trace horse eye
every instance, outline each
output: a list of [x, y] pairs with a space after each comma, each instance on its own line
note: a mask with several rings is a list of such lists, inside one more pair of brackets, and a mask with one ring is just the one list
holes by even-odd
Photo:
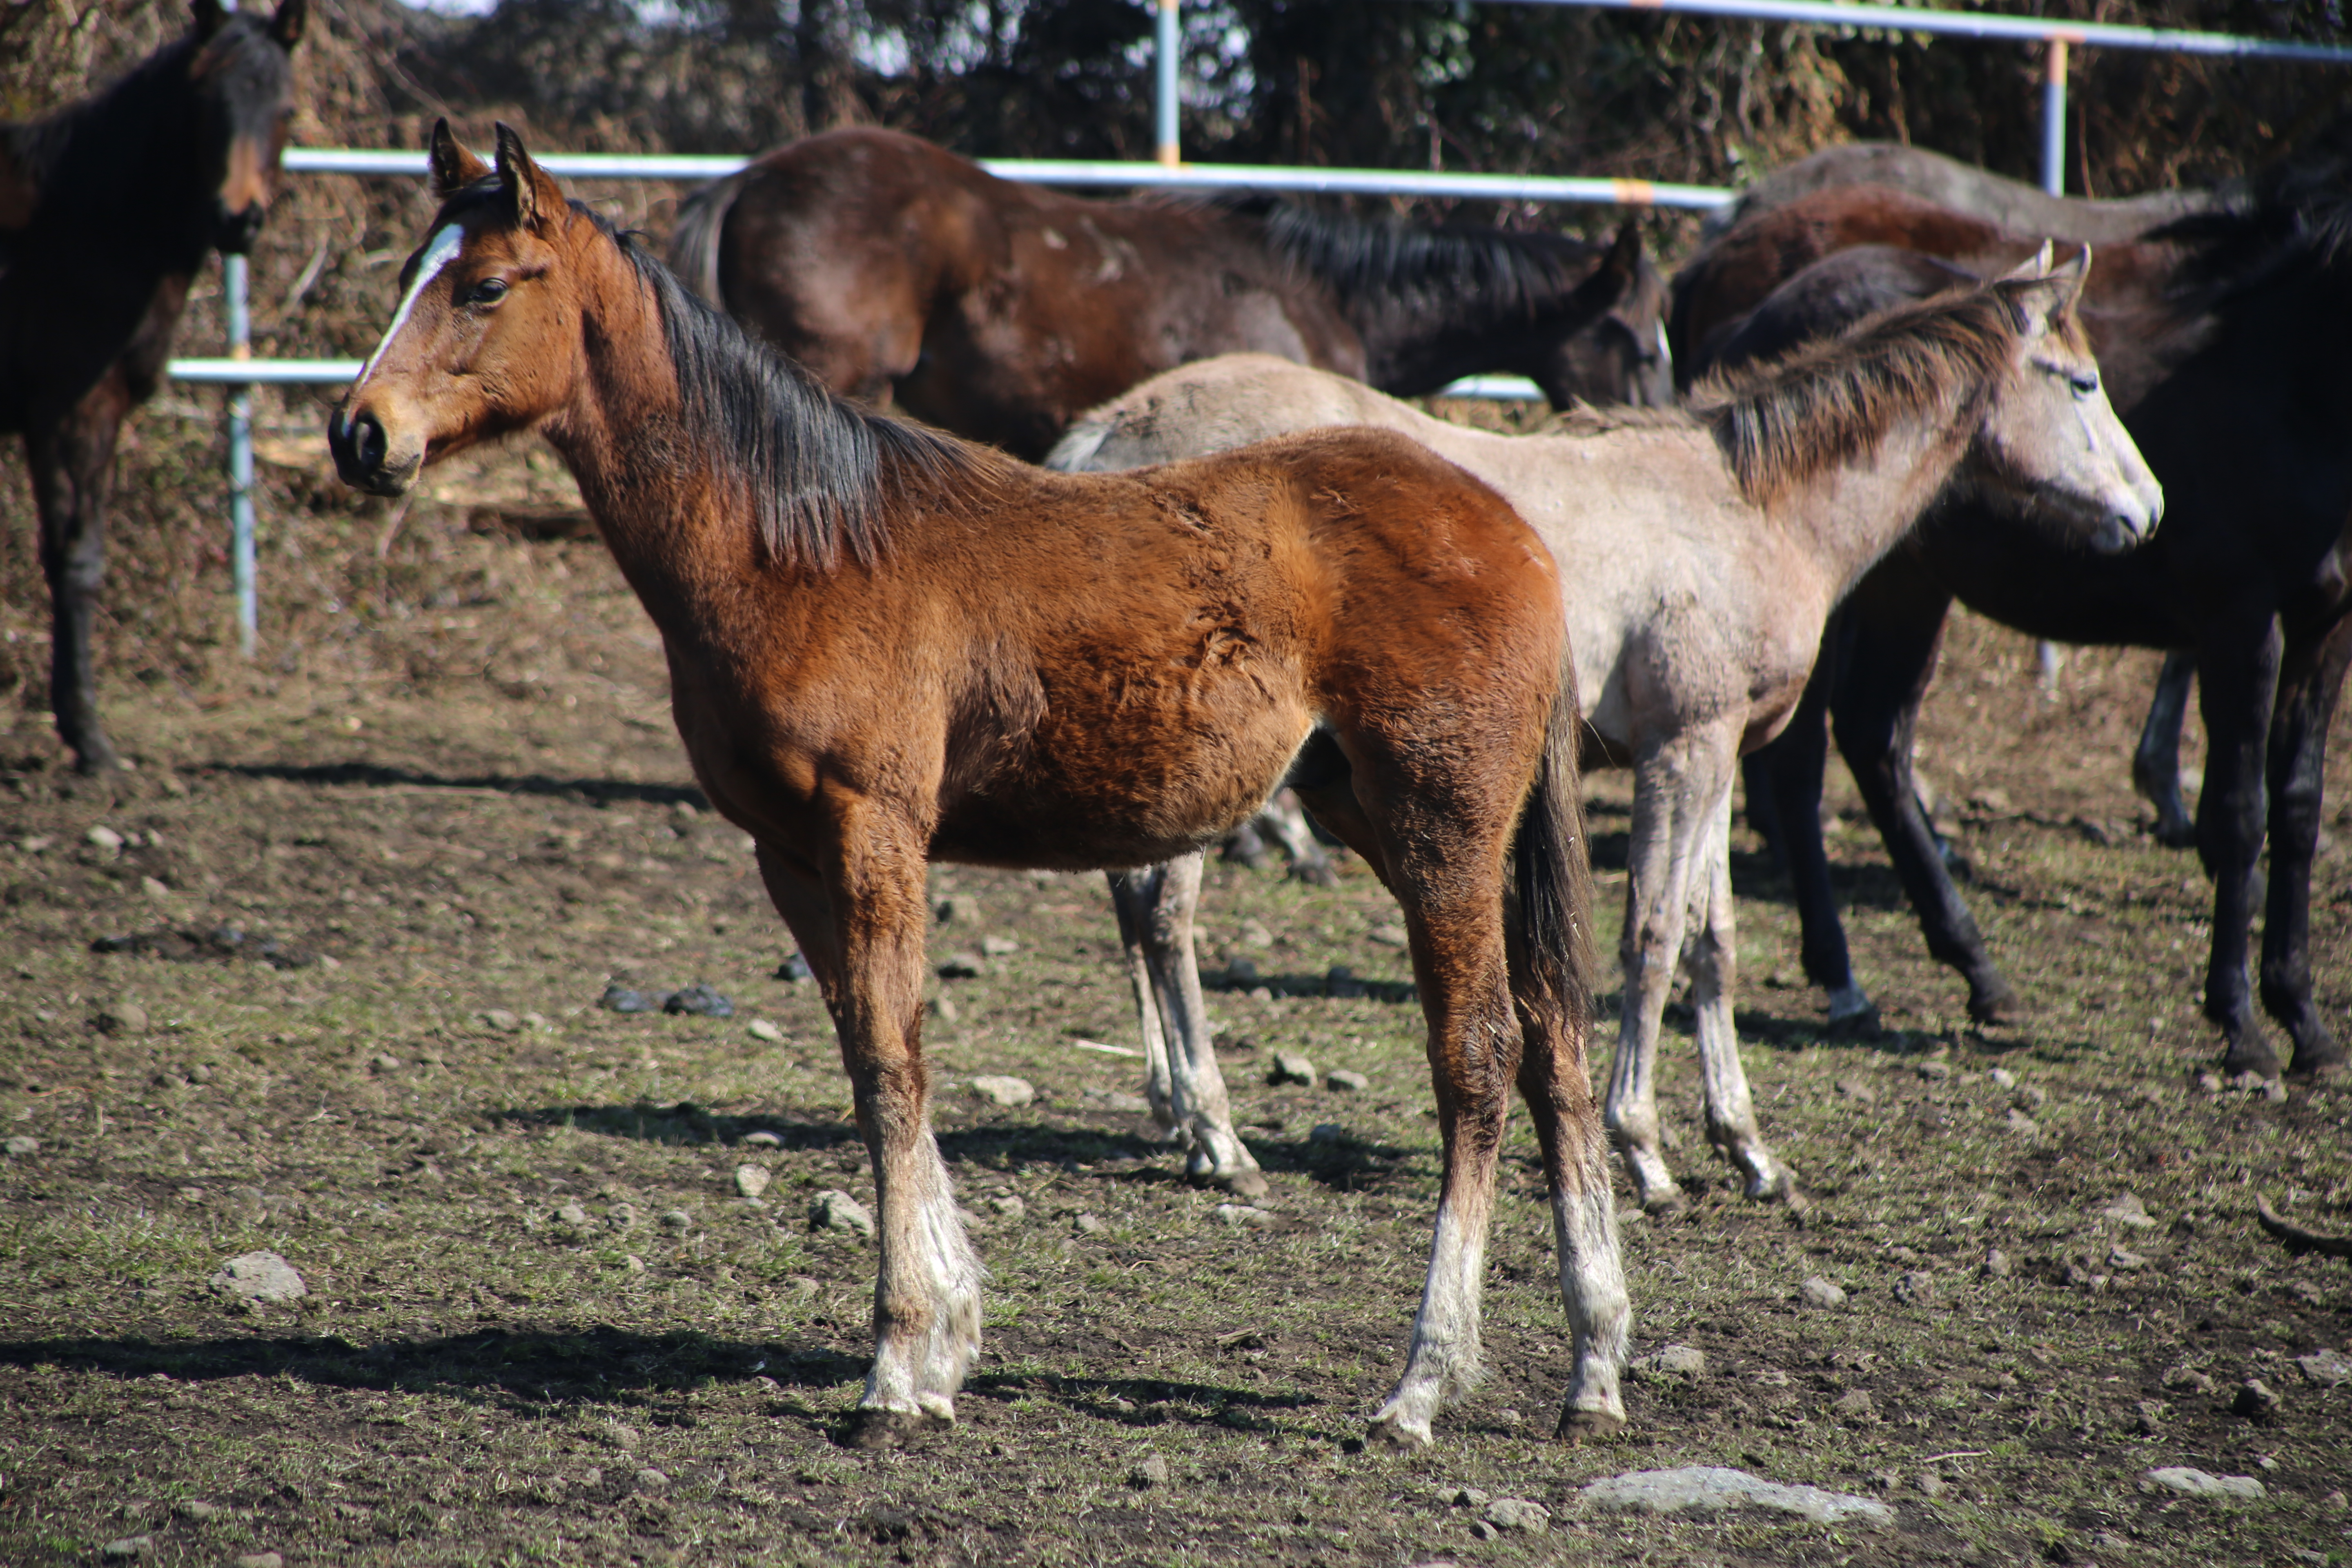
[[489, 278], [478, 282], [468, 293], [467, 302], [470, 304], [495, 304], [506, 295], [509, 286], [502, 279]]
[[2098, 392], [2099, 383], [2096, 374], [2085, 374], [2070, 376], [2071, 386], [2077, 396], [2086, 398]]

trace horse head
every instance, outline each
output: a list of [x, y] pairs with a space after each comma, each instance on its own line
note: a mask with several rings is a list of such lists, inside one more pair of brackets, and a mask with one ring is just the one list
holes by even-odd
[[1628, 218], [1601, 265], [1575, 291], [1579, 326], [1544, 353], [1533, 374], [1556, 408], [1578, 400], [1664, 407], [1675, 402], [1675, 377], [1664, 324], [1668, 295], [1665, 280], [1645, 255], [1636, 219]]
[[571, 205], [556, 182], [531, 161], [518, 134], [499, 124], [495, 170], [457, 142], [444, 119], [436, 124], [429, 146], [434, 188], [442, 204], [425, 239], [401, 272], [402, 298], [382, 341], [330, 419], [329, 442], [344, 482], [379, 495], [401, 495], [425, 464], [481, 441], [532, 426], [566, 403], [580, 372], [582, 306], [568, 263], [593, 221]]
[[220, 0], [194, 0], [194, 43], [188, 79], [194, 97], [194, 147], [204, 166], [204, 188], [210, 193], [206, 224], [210, 244], [226, 253], [244, 254], [257, 237], [272, 197], [293, 110], [290, 55], [300, 37], [307, 15], [307, 0], [282, 0], [269, 18], [247, 16], [225, 8]]

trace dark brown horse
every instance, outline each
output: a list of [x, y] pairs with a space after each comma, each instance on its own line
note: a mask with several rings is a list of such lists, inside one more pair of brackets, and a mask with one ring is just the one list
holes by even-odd
[[[1808, 973], [1820, 984], [1857, 997], [1821, 851], [1817, 812], [1826, 714], [1937, 955], [1969, 977], [1973, 1014], [1997, 1016], [2015, 1000], [1952, 885], [1911, 786], [1909, 742], [1952, 598], [2040, 638], [2195, 650], [2210, 746], [2196, 841], [2217, 888], [2203, 1006], [2226, 1040], [2225, 1068], [2273, 1077], [2280, 1064], [2255, 1015], [2246, 962], [2263, 848], [2271, 851], [2259, 994], [2294, 1042], [2293, 1070], [2308, 1075], [2340, 1066], [2344, 1051], [2314, 1005], [2308, 963], [2309, 876], [2319, 829], [2325, 743], [2352, 645], [2352, 182], [2340, 168], [2273, 181], [2257, 199], [2177, 222], [2095, 260], [2084, 313], [2117, 407], [2167, 491], [2168, 520], [2152, 542], [2126, 555], [2099, 556], [2054, 550], [2011, 520], [1982, 512], [1933, 523], [1866, 578], [1831, 630], [1800, 717], [1752, 772], [1799, 886]], [[1805, 310], [1832, 258], [1792, 279], [1749, 318]], [[1879, 300], [1848, 295], [1851, 310], [1897, 302], [1910, 292], [1894, 283]], [[1704, 254], [1685, 277], [1706, 279]]]
[[1173, 365], [1229, 352], [1257, 351], [1349, 374], [1401, 395], [1425, 395], [1473, 371], [1526, 374], [1560, 407], [1571, 401], [1668, 403], [1673, 390], [1659, 323], [1665, 290], [1629, 224], [1614, 247], [1487, 229], [1395, 227], [1324, 217], [1285, 204], [1085, 199], [994, 177], [971, 162], [902, 133], [861, 127], [805, 138], [688, 198], [672, 239], [672, 265], [691, 286], [846, 396], [896, 405], [939, 426], [1038, 459], [1079, 413]]
[[211, 248], [241, 254], [255, 239], [271, 197], [291, 106], [290, 53], [302, 31], [307, 0], [283, 0], [269, 19], [229, 13], [215, 0], [197, 0], [192, 29], [103, 92], [29, 123], [0, 125], [0, 431], [24, 435], [39, 517], [41, 559], [53, 601], [51, 702], [59, 733], [84, 772], [113, 767], [119, 759], [97, 716], [90, 623], [102, 578], [104, 511], [116, 434], [124, 416], [153, 394], [193, 277]]
[[1563, 1430], [1615, 1428], [1627, 1319], [1602, 1133], [1587, 1078], [1590, 897], [1577, 796], [1577, 705], [1552, 556], [1494, 490], [1392, 432], [1324, 432], [1134, 476], [1059, 475], [844, 402], [684, 290], [670, 271], [562, 192], [503, 126], [493, 174], [442, 125], [431, 151], [441, 210], [407, 270], [394, 322], [332, 421], [330, 439], [344, 479], [376, 493], [402, 493], [426, 462], [510, 431], [541, 430], [570, 466], [615, 559], [665, 637], [680, 734], [714, 806], [756, 838], [762, 875], [831, 1008], [877, 1178], [881, 1231], [874, 1364], [856, 1422], [865, 1439], [945, 1418], [979, 1339], [981, 1279], [929, 1124], [920, 1029], [929, 859], [1062, 868], [1139, 866], [1191, 851], [1241, 822], [1283, 779], [1381, 876], [1402, 903], [1429, 1033], [1446, 1156], [1436, 1239], [1404, 1379], [1373, 1420], [1377, 1436], [1421, 1444], [1445, 1394], [1475, 1373], [1482, 1259], [1507, 1097], [1517, 1082], [1547, 1156], [1576, 1360]]

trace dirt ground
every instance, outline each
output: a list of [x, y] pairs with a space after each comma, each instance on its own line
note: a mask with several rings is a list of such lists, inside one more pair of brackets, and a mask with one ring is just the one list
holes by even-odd
[[[1531, 1138], [1515, 1121], [1487, 1279], [1489, 1379], [1413, 1458], [1361, 1451], [1362, 1422], [1398, 1371], [1428, 1244], [1437, 1142], [1416, 1010], [1370, 983], [1406, 978], [1387, 902], [1359, 864], [1328, 890], [1234, 865], [1212, 869], [1203, 965], [1250, 960], [1267, 984], [1212, 997], [1240, 1121], [1273, 1183], [1271, 1226], [1229, 1226], [1134, 1110], [1136, 1034], [1100, 880], [937, 869], [935, 958], [974, 954], [976, 977], [934, 982], [938, 1127], [992, 1271], [985, 1343], [953, 1432], [879, 1455], [835, 1442], [864, 1372], [872, 1244], [807, 1223], [818, 1192], [872, 1195], [828, 1027], [733, 829], [700, 809], [671, 733], [656, 641], [596, 542], [563, 535], [564, 501], [519, 455], [480, 482], [509, 500], [490, 522], [456, 489], [403, 513], [321, 496], [302, 563], [274, 543], [268, 591], [295, 599], [255, 667], [194, 678], [118, 668], [106, 700], [135, 773], [96, 783], [65, 773], [39, 710], [0, 707], [0, 1125], [15, 1140], [0, 1172], [0, 1560], [91, 1562], [112, 1542], [159, 1563], [2326, 1563], [2352, 1558], [2345, 1493], [2352, 1397], [2297, 1364], [2352, 1341], [2352, 1271], [2281, 1252], [2253, 1226], [2256, 1192], [2316, 1229], [2352, 1229], [2345, 1089], [2293, 1086], [2283, 1101], [2195, 1086], [2218, 1047], [2197, 1012], [2210, 891], [2192, 858], [2154, 845], [2126, 774], [2153, 656], [2084, 652], [2044, 697], [2021, 638], [1962, 620], [1923, 730], [1979, 921], [2035, 1011], [2014, 1029], [1969, 1027], [1958, 981], [1933, 965], [1841, 774], [1832, 835], [1862, 977], [1884, 1010], [1883, 1034], [1834, 1038], [1801, 973], [1786, 889], [1743, 837], [1740, 1020], [1763, 1125], [1814, 1200], [1803, 1217], [1743, 1203], [1706, 1151], [1683, 1018], [1662, 1084], [1690, 1213], [1624, 1224], [1638, 1353], [1696, 1346], [1703, 1372], [1636, 1377], [1622, 1438], [1576, 1448], [1551, 1442], [1567, 1344]], [[1874, 1495], [1894, 1507], [1892, 1528], [1623, 1519], [1585, 1508], [1580, 1488], [1618, 1472], [1698, 1463]], [[2318, 865], [2314, 963], [2326, 1016], [2352, 1029], [2351, 871], [2339, 847]], [[293, 1304], [239, 1310], [207, 1282], [228, 1258], [268, 1248], [292, 1263], [310, 1292]], [[703, 981], [733, 1000], [731, 1018], [612, 1013], [597, 1003], [611, 983], [667, 990]], [[1593, 781], [1606, 939], [1622, 900], [1626, 782]], [[2218, 1504], [2143, 1490], [2143, 1472], [2169, 1465], [2260, 1479], [2263, 1499]], [[1486, 1538], [1463, 1488], [1549, 1507], [1550, 1530]], [[1268, 1086], [1276, 1049], [1364, 1074], [1368, 1090]], [[991, 1072], [1027, 1079], [1039, 1102], [999, 1110], [969, 1088]], [[309, 481], [295, 421], [273, 502], [297, 506]], [[9, 605], [11, 653], [30, 659], [37, 605]], [[2277, 1395], [2258, 1416], [2231, 1413], [2250, 1377]], [[1844, 1289], [1843, 1307], [1800, 1305], [1812, 1276]], [[2129, 1192], [2153, 1223], [2102, 1216]]]

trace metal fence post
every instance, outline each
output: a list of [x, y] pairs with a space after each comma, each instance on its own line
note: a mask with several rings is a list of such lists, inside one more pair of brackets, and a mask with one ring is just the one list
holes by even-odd
[[[232, 566], [240, 651], [248, 659], [256, 655], [257, 637], [257, 591], [256, 579], [251, 385], [237, 382], [228, 386], [230, 508], [232, 526]], [[247, 258], [241, 255], [223, 255], [223, 268], [229, 357], [237, 362], [250, 359], [250, 331]]]
[[1157, 162], [1164, 167], [1174, 168], [1180, 163], [1179, 71], [1181, 61], [1181, 31], [1177, 0], [1159, 0], [1156, 19], [1156, 78], [1155, 93]]
[[[2042, 184], [2044, 190], [2054, 197], [2064, 195], [2069, 42], [2064, 37], [2054, 37], [2046, 41], [2042, 110]], [[2054, 692], [2064, 660], [2064, 650], [2053, 642], [2040, 641], [2036, 647], [2040, 679], [2045, 689]]]

